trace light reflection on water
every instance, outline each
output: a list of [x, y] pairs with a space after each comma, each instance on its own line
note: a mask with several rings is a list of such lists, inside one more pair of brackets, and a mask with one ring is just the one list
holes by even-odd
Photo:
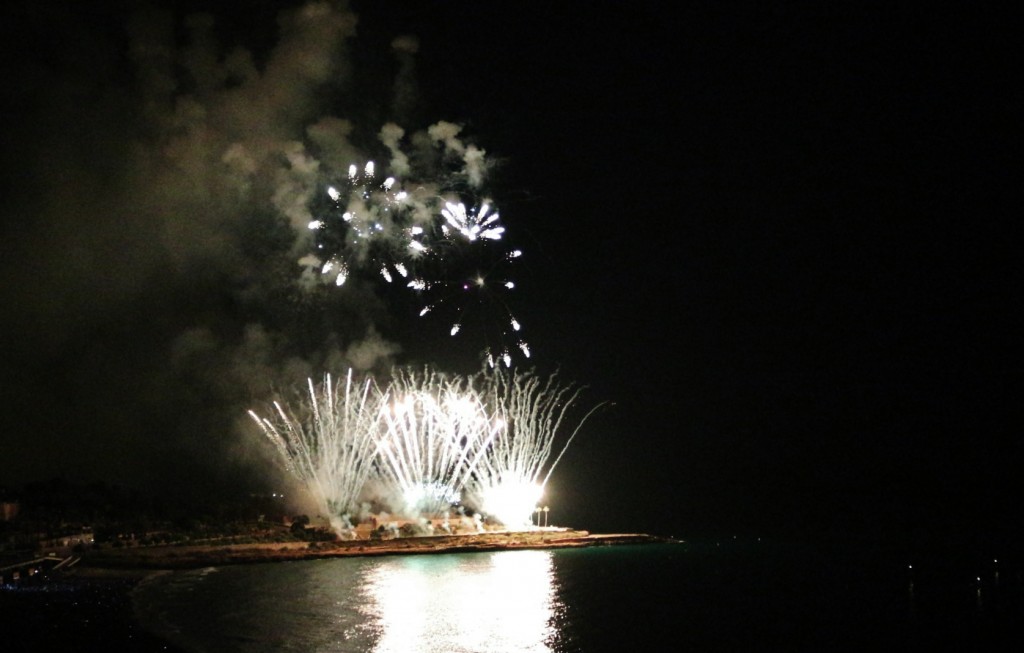
[[552, 652], [558, 650], [557, 613], [562, 612], [551, 551], [506, 551], [485, 553], [423, 555], [324, 560], [276, 564], [230, 566], [173, 574], [139, 589], [135, 603], [144, 626], [164, 636], [186, 651], [258, 653], [263, 651], [417, 653]]
[[222, 567], [169, 574], [140, 585], [135, 599], [144, 626], [165, 636], [187, 653], [497, 652], [604, 653], [636, 650], [638, 642], [672, 642], [674, 651], [786, 650], [791, 652], [955, 649], [1024, 651], [1022, 571], [1000, 559], [999, 576], [993, 571], [963, 575], [963, 567], [926, 556], [908, 580], [906, 559], [883, 550], [817, 551], [799, 544], [766, 545], [759, 542], [725, 547], [718, 544], [622, 546], [544, 551], [514, 551], [334, 559]]
[[551, 553], [544, 551], [521, 551], [469, 556], [419, 556], [390, 558], [383, 564], [368, 569], [363, 587], [365, 600], [362, 611], [379, 638], [373, 650], [379, 653], [405, 653], [411, 650], [445, 652], [472, 651], [497, 651], [549, 652], [557, 635], [553, 622], [555, 595]]

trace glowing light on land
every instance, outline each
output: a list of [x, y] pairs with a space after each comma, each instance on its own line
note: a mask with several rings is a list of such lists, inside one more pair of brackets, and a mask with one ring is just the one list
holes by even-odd
[[502, 408], [501, 417], [507, 426], [501, 437], [495, 437], [487, 454], [475, 467], [472, 481], [467, 484], [467, 494], [485, 514], [502, 514], [501, 521], [507, 524], [527, 523], [537, 499], [533, 497], [537, 487], [542, 492], [555, 468], [583, 424], [602, 404], [595, 406], [582, 419], [555, 456], [555, 435], [560, 432], [571, 408], [579, 398], [580, 390], [567, 385], [561, 385], [555, 376], [543, 379], [533, 374], [520, 371], [503, 371], [497, 366], [482, 374], [487, 395]]
[[524, 527], [531, 523], [529, 516], [533, 513], [534, 507], [543, 495], [543, 488], [527, 480], [519, 479], [510, 479], [506, 481], [500, 481], [497, 485], [483, 489], [481, 498], [487, 512], [510, 528]]
[[431, 514], [447, 511], [451, 506], [459, 501], [461, 497], [460, 492], [435, 481], [406, 488], [403, 493], [404, 503], [406, 511], [414, 514], [424, 512]]

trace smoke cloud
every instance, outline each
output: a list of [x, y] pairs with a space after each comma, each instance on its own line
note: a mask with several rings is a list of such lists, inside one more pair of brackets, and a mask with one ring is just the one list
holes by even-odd
[[[179, 15], [152, 5], [135, 10], [117, 29], [71, 4], [59, 11], [29, 10], [8, 29], [19, 32], [3, 64], [8, 86], [2, 127], [4, 180], [2, 285], [4, 354], [0, 383], [13, 406], [0, 420], [6, 439], [4, 457], [13, 484], [45, 475], [173, 484], [201, 491], [263, 474], [266, 455], [251, 443], [263, 443], [238, 421], [253, 400], [327, 370], [383, 371], [403, 354], [387, 302], [373, 285], [355, 278], [341, 291], [312, 282], [307, 225], [326, 184], [343, 178], [349, 165], [376, 156], [397, 176], [417, 172], [425, 181], [453, 157], [462, 163], [459, 175], [478, 188], [487, 166], [483, 151], [460, 140], [460, 126], [445, 121], [410, 131], [398, 124], [415, 100], [416, 37], [402, 36], [391, 43], [397, 72], [385, 90], [393, 107], [372, 124], [362, 124], [337, 109], [358, 102], [351, 69], [359, 19], [344, 3], [310, 2], [279, 14], [272, 47], [251, 47], [211, 14]], [[420, 205], [417, 219], [427, 220], [426, 207]]]

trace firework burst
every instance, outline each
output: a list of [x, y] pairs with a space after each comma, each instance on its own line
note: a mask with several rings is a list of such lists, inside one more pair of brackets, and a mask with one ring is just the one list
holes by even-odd
[[374, 466], [379, 438], [379, 392], [371, 378], [357, 386], [353, 382], [351, 369], [343, 382], [334, 383], [328, 374], [318, 389], [309, 379], [306, 394], [299, 394], [288, 406], [274, 400], [270, 418], [261, 417], [251, 410], [247, 412], [275, 446], [287, 470], [306, 487], [310, 495], [325, 515], [329, 515], [335, 528], [340, 529], [340, 521], [357, 510], [357, 501], [367, 482], [375, 472]]
[[382, 474], [403, 499], [405, 512], [435, 515], [443, 513], [460, 500], [464, 484], [475, 464], [493, 436], [495, 428], [486, 408], [460, 377], [449, 378], [427, 370], [420, 372], [399, 370], [388, 387], [387, 406], [384, 412], [385, 433], [380, 443]]
[[513, 528], [528, 524], [534, 508], [556, 466], [582, 426], [600, 404], [587, 413], [560, 447], [555, 446], [581, 390], [559, 383], [553, 375], [545, 380], [534, 374], [495, 367], [469, 377], [447, 376], [430, 371], [395, 370], [389, 383], [382, 386], [369, 379], [356, 387], [350, 370], [343, 387], [327, 377], [319, 389], [309, 380], [307, 393], [298, 397], [291, 408], [274, 401], [271, 420], [248, 412], [276, 448], [287, 469], [305, 486], [334, 524], [340, 524], [355, 511], [370, 485], [386, 488], [392, 511], [412, 517], [442, 515], [460, 502]]
[[343, 285], [354, 270], [369, 270], [389, 283], [409, 278], [411, 265], [426, 248], [421, 239], [424, 229], [414, 222], [414, 200], [394, 177], [379, 179], [373, 161], [360, 168], [355, 165], [350, 166], [346, 184], [327, 186], [326, 193], [330, 201], [320, 217], [310, 222], [308, 226], [313, 235], [313, 254], [323, 276], [337, 285]]
[[[407, 289], [418, 304], [417, 312], [426, 321], [439, 323], [441, 331], [477, 345], [488, 364], [511, 366], [514, 357], [530, 357], [521, 322], [510, 308], [510, 296], [516, 286], [512, 270], [523, 251], [505, 247], [505, 230], [494, 202], [479, 195], [477, 184], [467, 184], [465, 179], [478, 177], [463, 170], [440, 174], [441, 183], [407, 182], [381, 172], [373, 161], [361, 165], [351, 164], [344, 182], [328, 185], [311, 208], [316, 218], [309, 222], [312, 250], [300, 259], [300, 264], [325, 282], [340, 286], [356, 275], [381, 281], [387, 286]], [[474, 148], [476, 167], [483, 152]]]
[[499, 367], [481, 373], [482, 400], [500, 416], [504, 426], [499, 436], [489, 441], [487, 453], [481, 457], [466, 485], [468, 498], [480, 511], [493, 516], [508, 526], [519, 527], [529, 523], [532, 512], [556, 466], [583, 424], [603, 404], [598, 404], [585, 415], [555, 454], [556, 437], [561, 433], [569, 412], [580, 396], [581, 389], [559, 383], [555, 375], [544, 379], [532, 373], [515, 370], [503, 370]]
[[478, 211], [467, 212], [466, 206], [461, 202], [445, 202], [445, 207], [440, 211], [445, 220], [440, 227], [446, 235], [455, 234], [472, 242], [478, 239], [499, 240], [506, 229], [497, 223], [499, 216], [498, 211], [493, 211], [490, 202], [484, 202]]
[[479, 235], [494, 230], [494, 235], [469, 237], [480, 224], [474, 222], [472, 227], [464, 226], [459, 230], [442, 228], [443, 237], [436, 242], [422, 268], [426, 274], [409, 283], [420, 295], [423, 303], [418, 316], [440, 320], [450, 337], [466, 337], [466, 333], [474, 334], [490, 366], [503, 363], [507, 367], [511, 366], [513, 354], [529, 358], [530, 350], [524, 337], [522, 325], [510, 307], [510, 297], [517, 287], [512, 272], [514, 265], [522, 255], [522, 250], [506, 250], [492, 221], [489, 227], [476, 230]]

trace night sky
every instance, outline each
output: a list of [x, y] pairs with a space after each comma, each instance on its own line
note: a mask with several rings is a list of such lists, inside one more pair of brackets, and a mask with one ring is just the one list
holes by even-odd
[[[289, 223], [274, 199], [285, 157], [272, 153], [245, 192], [220, 164], [233, 143], [277, 153], [285, 142], [311, 143], [309, 126], [334, 116], [353, 125], [339, 157], [386, 153], [373, 137], [385, 122], [399, 123], [410, 134], [443, 120], [463, 126], [459, 136], [488, 153], [487, 187], [513, 243], [524, 250], [511, 303], [532, 349], [528, 365], [585, 387], [580, 405], [613, 402], [590, 419], [563, 459], [548, 489], [552, 520], [596, 531], [626, 529], [684, 536], [694, 533], [1003, 537], [1018, 519], [1022, 470], [1020, 330], [1019, 153], [1010, 145], [1021, 99], [1002, 18], [977, 7], [897, 8], [859, 3], [617, 3], [609, 8], [571, 2], [354, 2], [315, 22], [308, 38], [281, 37], [276, 15], [300, 2], [154, 2], [169, 14], [138, 13], [149, 3], [51, 3], [2, 10], [0, 338], [0, 486], [58, 477], [160, 487], [187, 495], [272, 485], [276, 481], [243, 411], [274, 385], [345, 368], [429, 363], [452, 372], [474, 372], [479, 363], [473, 340], [452, 338], [368, 281], [299, 301], [287, 290]], [[418, 38], [416, 52], [391, 47], [401, 35]], [[188, 16], [201, 9], [216, 17], [212, 24]]]

